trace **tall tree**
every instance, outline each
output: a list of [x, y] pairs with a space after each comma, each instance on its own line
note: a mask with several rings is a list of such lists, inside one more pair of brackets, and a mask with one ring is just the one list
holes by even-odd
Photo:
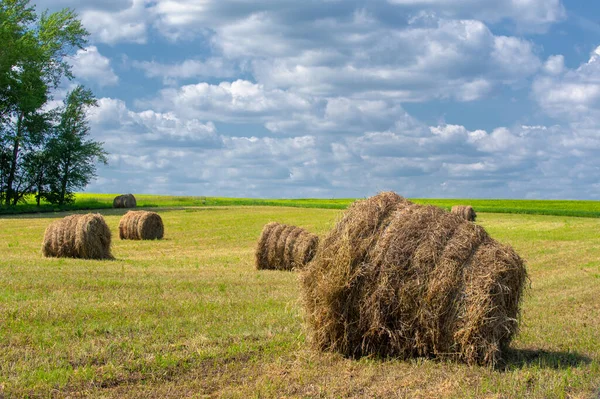
[[40, 129], [40, 120], [44, 118], [44, 108], [51, 96], [51, 91], [57, 87], [63, 77], [72, 78], [71, 69], [65, 58], [84, 46], [88, 34], [72, 10], [66, 9], [51, 14], [44, 12], [39, 18], [28, 0], [0, 0], [0, 38], [2, 45], [0, 49], [0, 135], [0, 142], [3, 146], [0, 153], [4, 157], [0, 162], [2, 180], [1, 195], [6, 205], [16, 204], [31, 185], [24, 180], [29, 177], [25, 170], [25, 160], [39, 145], [40, 137], [45, 132]]
[[45, 193], [48, 189], [48, 178], [49, 170], [53, 167], [48, 146], [51, 138], [51, 134], [55, 121], [58, 117], [58, 110], [52, 110], [48, 112], [40, 114], [35, 123], [29, 129], [31, 139], [28, 143], [22, 163], [22, 170], [24, 174], [22, 181], [27, 184], [26, 190], [16, 190], [20, 196], [12, 200], [15, 204], [23, 195], [31, 193], [37, 193], [36, 200], [38, 207]]
[[94, 141], [89, 136], [89, 126], [86, 116], [86, 111], [91, 107], [98, 105], [92, 92], [82, 86], [78, 86], [68, 94], [65, 100], [63, 110], [59, 113], [60, 121], [55, 130], [55, 135], [49, 140], [47, 148], [51, 167], [46, 170], [50, 188], [50, 192], [44, 195], [50, 202], [54, 202], [61, 206], [72, 201], [73, 197], [73, 191], [85, 187], [96, 175], [96, 162], [107, 163], [107, 154], [102, 147], [102, 143]]

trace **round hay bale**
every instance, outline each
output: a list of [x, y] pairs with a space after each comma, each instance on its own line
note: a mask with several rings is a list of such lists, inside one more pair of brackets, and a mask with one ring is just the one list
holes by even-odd
[[142, 211], [128, 211], [121, 219], [119, 225], [119, 235], [120, 239], [139, 240], [147, 240], [162, 239], [164, 235], [164, 226], [161, 218], [156, 212]]
[[472, 206], [456, 205], [451, 208], [451, 213], [457, 214], [463, 218], [468, 221], [474, 222], [476, 219], [476, 214]]
[[495, 365], [517, 330], [522, 292], [527, 276], [523, 261], [512, 249], [491, 239], [482, 227], [436, 207], [416, 205], [393, 193], [386, 192], [351, 205], [334, 228], [321, 242], [316, 255], [301, 274], [303, 307], [309, 340], [319, 349], [335, 351], [351, 357], [370, 355], [405, 358], [422, 356], [454, 359], [477, 364]]
[[113, 259], [110, 249], [111, 241], [111, 232], [101, 214], [89, 214], [81, 215], [72, 215], [53, 222], [46, 229], [42, 246], [42, 252], [45, 257], [67, 257], [89, 259]]
[[131, 194], [126, 194], [124, 195], [120, 195], [114, 198], [113, 203], [113, 208], [134, 208], [138, 205], [137, 204], [135, 197]]
[[299, 227], [272, 222], [264, 226], [263, 230], [257, 244], [255, 255], [255, 265], [258, 270], [288, 270], [299, 269], [303, 267], [311, 260], [315, 253], [318, 242], [318, 237], [310, 233]]

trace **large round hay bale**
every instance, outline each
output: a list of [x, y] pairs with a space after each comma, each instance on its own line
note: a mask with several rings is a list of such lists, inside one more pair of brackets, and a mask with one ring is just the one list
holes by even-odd
[[164, 235], [164, 226], [161, 218], [156, 212], [142, 211], [128, 211], [121, 219], [119, 225], [119, 235], [120, 239], [141, 240], [145, 240], [162, 239]]
[[436, 207], [416, 205], [391, 192], [386, 192], [365, 200], [355, 202], [328, 235], [322, 239], [315, 257], [302, 272], [302, 297], [308, 336], [316, 347], [354, 357], [366, 355], [390, 356], [404, 358], [421, 356], [458, 359], [470, 363], [493, 365], [501, 358], [501, 353], [517, 331], [522, 293], [527, 276], [523, 261], [512, 249], [491, 239], [482, 227]]
[[451, 208], [451, 213], [456, 214], [460, 216], [464, 219], [468, 221], [474, 222], [476, 218], [476, 214], [472, 206], [456, 205]]
[[284, 270], [288, 270], [299, 269], [303, 267], [311, 260], [315, 253], [318, 245], [318, 237], [299, 227], [272, 222], [264, 226], [263, 230], [257, 244], [255, 255], [255, 264], [257, 269]]
[[137, 204], [135, 197], [131, 194], [126, 194], [124, 195], [120, 195], [114, 198], [113, 203], [113, 208], [134, 208], [138, 205]]
[[65, 217], [65, 218], [55, 221], [48, 226], [45, 232], [42, 248], [43, 255], [47, 257], [66, 257], [90, 259], [113, 259], [110, 249], [111, 241], [111, 232], [101, 214], [88, 214], [82, 215], [78, 214]]

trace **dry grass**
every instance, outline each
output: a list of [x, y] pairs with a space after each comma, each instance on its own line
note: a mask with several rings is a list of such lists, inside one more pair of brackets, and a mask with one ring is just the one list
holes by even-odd
[[472, 206], [466, 205], [468, 206], [460, 205], [456, 205], [451, 207], [451, 213], [456, 214], [468, 221], [475, 222], [476, 218], [476, 214]]
[[[7, 398], [219, 398], [472, 398], [575, 398], [596, 399], [600, 385], [600, 223], [597, 219], [480, 213], [478, 221], [494, 238], [511, 244], [527, 261], [532, 283], [524, 298], [520, 333], [514, 338], [504, 368], [496, 369], [421, 358], [408, 360], [367, 358], [349, 359], [337, 354], [311, 350], [306, 343], [298, 300], [300, 293], [297, 274], [255, 270], [253, 249], [264, 225], [272, 220], [303, 227], [323, 237], [334, 225], [340, 211], [275, 207], [219, 207], [159, 211], [169, 230], [166, 239], [155, 241], [114, 240], [112, 249], [118, 260], [110, 262], [62, 258], [42, 258], [39, 252], [39, 241], [49, 223], [62, 215], [27, 215], [0, 220], [0, 394]], [[123, 210], [107, 210], [102, 213], [113, 234], [117, 233]]]
[[45, 257], [65, 257], [89, 259], [112, 259], [111, 250], [111, 233], [102, 215], [98, 214], [87, 214], [83, 215], [72, 215], [53, 222], [48, 226], [45, 232], [42, 247], [42, 252]]
[[436, 207], [413, 204], [394, 193], [387, 192], [353, 204], [334, 228], [323, 240], [315, 257], [302, 275], [304, 304], [309, 335], [316, 348], [338, 352], [351, 357], [370, 355], [406, 358], [428, 356], [457, 359], [473, 364], [496, 365], [517, 330], [520, 304], [526, 273], [522, 260], [512, 249], [491, 239], [483, 228]]
[[303, 268], [313, 257], [316, 251], [318, 244], [318, 236], [307, 231], [299, 227], [286, 225], [274, 222], [270, 222], [264, 226], [256, 246], [255, 257], [255, 265], [258, 270], [291, 270]]
[[123, 240], [147, 240], [162, 239], [164, 235], [164, 225], [161, 217], [156, 212], [144, 211], [128, 211], [121, 219], [119, 223], [119, 237]]

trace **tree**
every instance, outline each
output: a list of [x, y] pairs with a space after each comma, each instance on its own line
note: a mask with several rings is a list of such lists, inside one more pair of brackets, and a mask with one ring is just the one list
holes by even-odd
[[0, 90], [0, 157], [1, 177], [0, 196], [6, 205], [14, 205], [33, 187], [26, 169], [27, 159], [31, 160], [31, 152], [38, 150], [45, 132], [40, 121], [48, 119], [43, 108], [51, 98], [51, 91], [57, 88], [63, 77], [72, 78], [71, 68], [64, 58], [85, 46], [87, 34], [73, 10], [66, 9], [50, 14], [45, 12], [38, 18], [34, 8], [29, 5], [29, 0], [0, 0]]
[[44, 195], [48, 200], [61, 206], [73, 201], [73, 191], [86, 186], [96, 175], [96, 162], [107, 163], [107, 154], [102, 147], [102, 143], [96, 142], [89, 138], [89, 127], [85, 112], [92, 106], [97, 106], [96, 100], [92, 92], [82, 86], [78, 86], [68, 94], [64, 102], [64, 106], [60, 114], [60, 121], [55, 130], [55, 134], [48, 142], [47, 151], [50, 168], [45, 170], [49, 183], [49, 192]]

